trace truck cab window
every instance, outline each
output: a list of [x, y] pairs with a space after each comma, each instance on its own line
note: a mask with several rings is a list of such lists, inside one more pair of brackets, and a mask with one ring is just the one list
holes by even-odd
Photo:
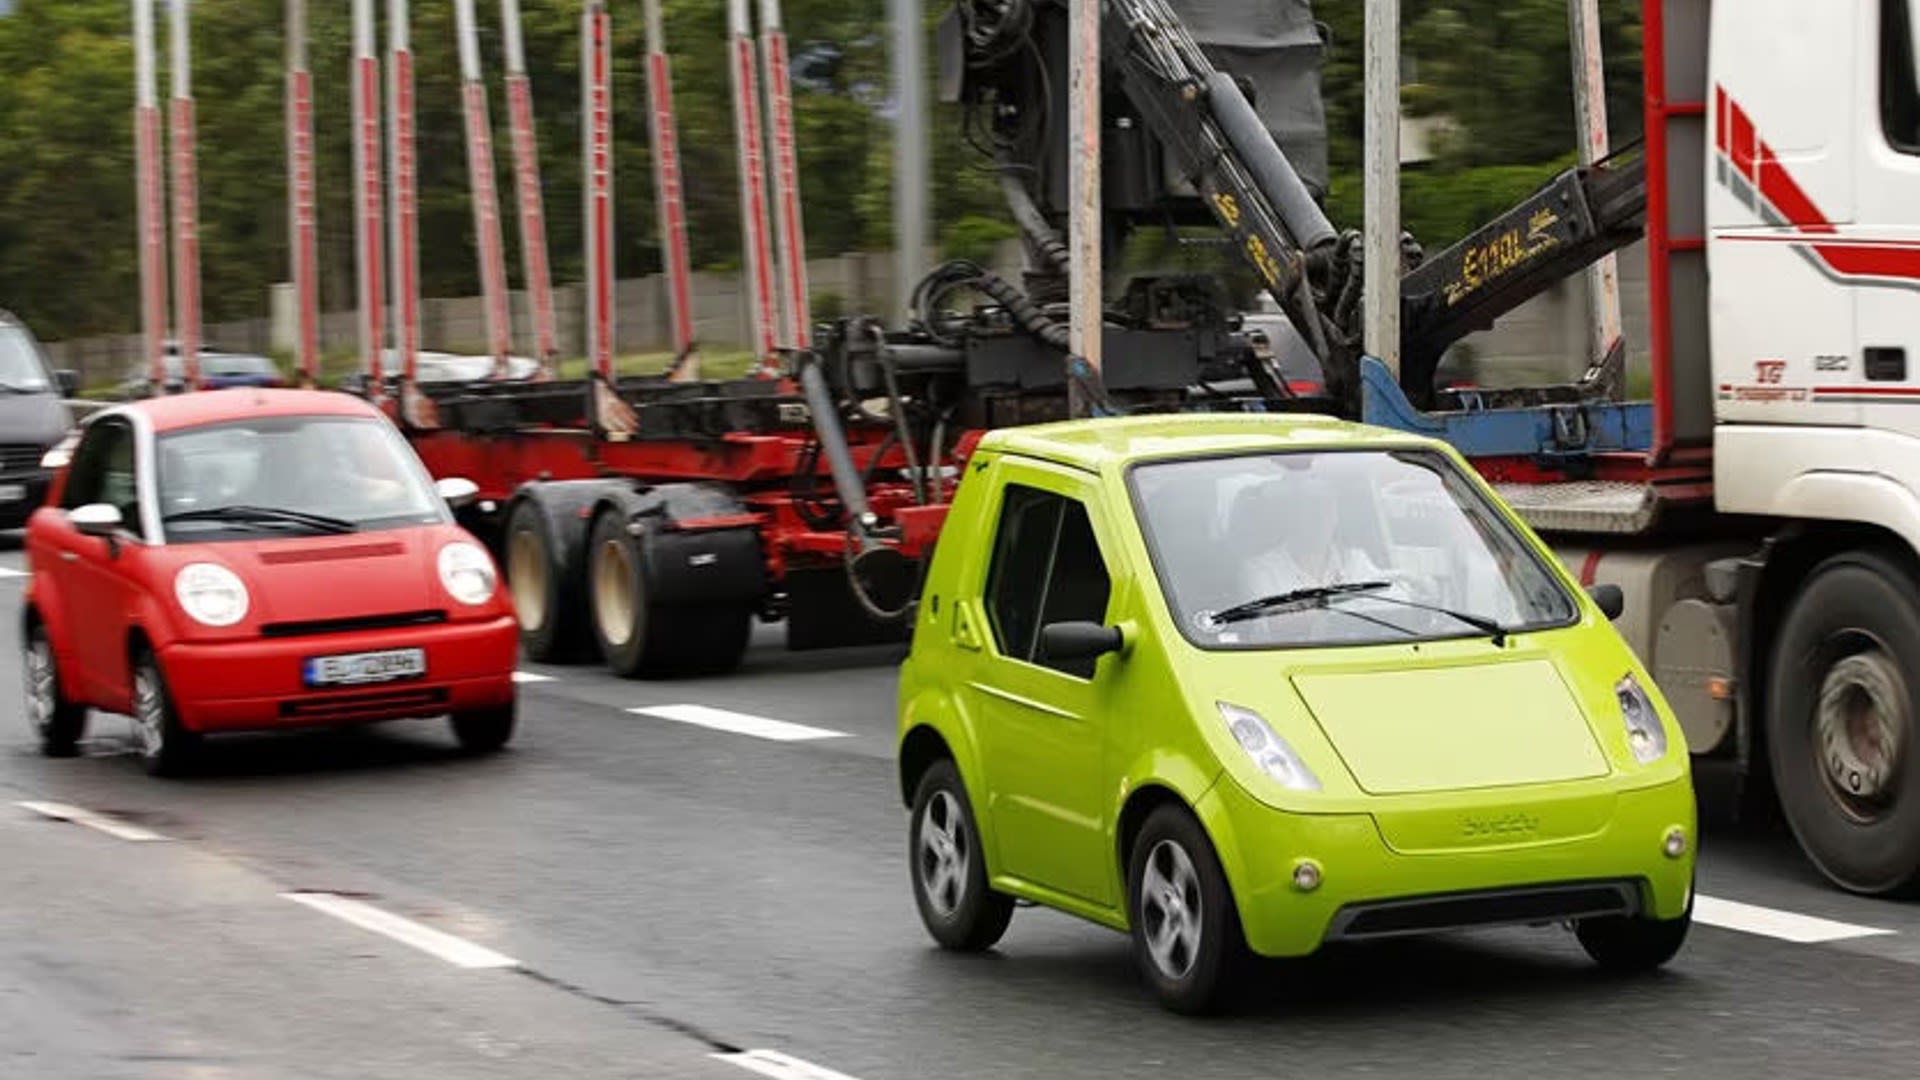
[[1913, 19], [1913, 0], [1882, 0], [1880, 26], [1880, 108], [1883, 131], [1891, 146], [1902, 153], [1920, 155], [1920, 68], [1916, 68], [1916, 56], [1920, 56], [1920, 48], [1916, 48], [1916, 33], [1920, 31]]

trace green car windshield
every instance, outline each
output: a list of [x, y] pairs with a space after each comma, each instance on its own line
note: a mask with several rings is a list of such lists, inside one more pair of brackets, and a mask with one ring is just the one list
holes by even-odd
[[1343, 450], [1266, 453], [1147, 463], [1130, 470], [1132, 494], [1162, 589], [1185, 637], [1201, 648], [1219, 649], [1381, 644], [1532, 630], [1572, 624], [1579, 612], [1573, 598], [1508, 523], [1446, 458], [1429, 451]]

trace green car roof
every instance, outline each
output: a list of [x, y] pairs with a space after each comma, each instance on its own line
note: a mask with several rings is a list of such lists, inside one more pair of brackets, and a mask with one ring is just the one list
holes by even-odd
[[1066, 421], [991, 430], [980, 442], [979, 450], [1029, 456], [1097, 473], [1143, 460], [1317, 447], [1356, 446], [1400, 447], [1433, 445], [1429, 440], [1393, 430], [1311, 414], [1183, 413]]

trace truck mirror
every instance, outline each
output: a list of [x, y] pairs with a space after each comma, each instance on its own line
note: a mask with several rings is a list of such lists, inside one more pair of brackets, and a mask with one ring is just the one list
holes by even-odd
[[81, 390], [81, 380], [79, 372], [71, 369], [62, 369], [55, 372], [56, 381], [62, 396], [66, 398], [75, 397]]
[[1052, 660], [1068, 660], [1089, 659], [1120, 650], [1124, 641], [1121, 629], [1085, 621], [1051, 623], [1041, 629], [1040, 640], [1041, 658]]
[[1625, 604], [1623, 591], [1618, 584], [1601, 584], [1592, 586], [1588, 590], [1589, 595], [1599, 607], [1601, 611], [1610, 621], [1618, 619], [1624, 611]]

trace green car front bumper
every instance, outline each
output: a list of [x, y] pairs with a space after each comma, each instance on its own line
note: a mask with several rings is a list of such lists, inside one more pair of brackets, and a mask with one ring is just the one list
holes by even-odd
[[[1307, 955], [1329, 941], [1507, 923], [1550, 922], [1586, 915], [1622, 913], [1663, 920], [1681, 917], [1690, 902], [1697, 836], [1694, 799], [1686, 778], [1650, 787], [1568, 793], [1565, 786], [1507, 793], [1495, 803], [1482, 791], [1476, 799], [1383, 808], [1379, 813], [1303, 814], [1274, 810], [1224, 774], [1195, 807], [1215, 845], [1232, 888], [1249, 948], [1271, 958]], [[1669, 854], [1669, 837], [1677, 829], [1685, 839], [1681, 853]]]

